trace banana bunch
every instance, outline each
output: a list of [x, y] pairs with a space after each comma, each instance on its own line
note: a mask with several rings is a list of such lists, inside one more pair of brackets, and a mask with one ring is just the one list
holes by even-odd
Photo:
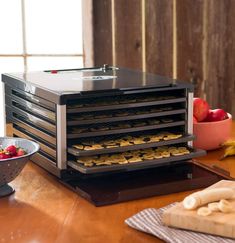
[[230, 140], [226, 141], [223, 145], [223, 146], [227, 146], [227, 148], [225, 150], [224, 154], [221, 158], [221, 160], [229, 156], [231, 156], [235, 155], [235, 140]]

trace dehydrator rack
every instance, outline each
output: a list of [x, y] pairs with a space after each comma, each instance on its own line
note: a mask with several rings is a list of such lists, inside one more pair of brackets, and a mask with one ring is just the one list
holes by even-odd
[[[160, 76], [127, 69], [104, 65], [103, 67], [35, 72], [6, 74], [2, 75], [5, 89], [6, 115], [7, 122], [12, 124], [13, 136], [31, 139], [39, 143], [41, 150], [31, 159], [37, 164], [56, 176], [65, 184], [97, 205], [102, 205], [161, 193], [156, 189], [161, 185], [178, 183], [184, 181], [185, 185], [181, 188], [176, 186], [177, 190], [191, 189], [203, 185], [207, 186], [218, 179], [215, 175], [191, 163], [191, 159], [206, 154], [201, 150], [192, 149], [192, 141], [194, 137], [192, 133], [192, 116], [193, 86], [189, 84]], [[103, 155], [112, 156], [122, 156], [127, 150], [129, 154], [138, 153], [143, 156], [142, 152], [146, 150], [151, 151], [164, 146], [186, 147], [190, 153], [176, 156], [149, 159], [145, 159], [135, 163], [129, 163], [127, 157], [124, 163], [107, 164], [87, 166], [83, 163], [79, 163], [79, 159], [86, 157], [101, 159]], [[104, 140], [115, 141], [124, 141], [126, 136], [135, 138], [141, 136], [150, 137], [160, 133], [181, 134], [179, 138], [170, 140], [146, 141], [141, 144], [127, 143], [128, 146], [114, 145], [109, 148], [102, 145], [100, 149], [76, 149], [73, 145], [85, 143], [101, 144]], [[140, 184], [133, 180], [143, 181], [144, 187], [155, 188], [156, 191], [143, 190]], [[199, 182], [200, 174], [213, 179]], [[104, 186], [108, 181], [112, 181], [114, 189], [108, 186], [109, 190]], [[132, 188], [131, 192], [123, 194], [124, 186]], [[178, 175], [182, 176], [172, 176], [172, 173]], [[109, 197], [114, 192], [115, 196]], [[148, 175], [149, 180], [144, 179]]]

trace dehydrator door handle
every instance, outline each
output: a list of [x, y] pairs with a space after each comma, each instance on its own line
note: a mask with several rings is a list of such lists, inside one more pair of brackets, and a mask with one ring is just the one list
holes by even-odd
[[50, 70], [44, 70], [44, 72], [53, 73], [53, 74], [57, 73], [61, 73], [62, 72], [64, 73], [69, 72], [67, 73], [71, 72], [82, 71], [80, 72], [85, 71], [102, 71], [106, 72], [104, 71], [115, 70], [119, 70], [119, 68], [114, 66], [111, 66], [107, 64], [103, 64], [103, 66], [88, 67], [82, 68], [70, 69], [66, 69]]

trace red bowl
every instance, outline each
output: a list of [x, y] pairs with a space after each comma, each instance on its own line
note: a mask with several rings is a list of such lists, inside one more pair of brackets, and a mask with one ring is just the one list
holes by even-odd
[[232, 118], [231, 114], [227, 114], [229, 118], [221, 121], [211, 122], [202, 122], [194, 123], [193, 126], [193, 133], [196, 137], [196, 138], [193, 143], [194, 148], [198, 148], [206, 150], [212, 150], [217, 149], [222, 146], [220, 145], [230, 138], [232, 129]]

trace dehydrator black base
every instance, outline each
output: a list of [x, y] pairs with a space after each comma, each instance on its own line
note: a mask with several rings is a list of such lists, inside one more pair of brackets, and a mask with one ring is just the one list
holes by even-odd
[[103, 206], [136, 199], [145, 198], [153, 196], [162, 195], [196, 189], [206, 187], [211, 185], [224, 178], [197, 165], [190, 162], [186, 162], [172, 166], [167, 166], [133, 172], [129, 172], [105, 175], [95, 177], [79, 178], [69, 179], [61, 181], [64, 184], [73, 190], [96, 206]]

